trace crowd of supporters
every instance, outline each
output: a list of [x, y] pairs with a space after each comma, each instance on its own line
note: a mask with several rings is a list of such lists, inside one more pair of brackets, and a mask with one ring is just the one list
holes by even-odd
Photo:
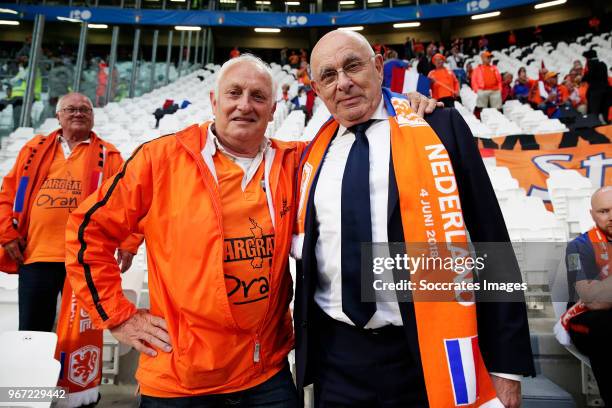
[[[516, 72], [500, 72], [489, 48], [489, 40], [483, 35], [476, 39], [454, 39], [448, 48], [441, 42], [425, 43], [408, 36], [403, 46], [404, 59], [398, 59], [398, 52], [376, 40], [372, 45], [374, 51], [382, 55], [389, 66], [388, 71], [393, 67], [413, 67], [419, 74], [429, 78], [431, 96], [444, 102], [445, 106], [453, 106], [454, 100], [460, 100], [459, 94], [460, 84], [468, 84], [477, 95], [475, 115], [479, 116], [481, 110], [485, 108], [501, 108], [504, 102], [514, 99], [531, 104], [533, 108], [542, 110], [551, 118], [559, 117], [562, 107], [568, 107], [581, 114], [595, 114], [602, 123], [610, 121], [611, 90], [612, 79], [605, 63], [599, 60], [596, 52], [592, 49], [585, 52], [582, 60], [575, 60], [570, 72], [557, 72], [547, 69], [543, 60], [537, 79], [528, 77], [526, 68], [522, 67]], [[542, 42], [542, 27], [534, 27], [533, 38], [536, 42]], [[508, 35], [508, 45], [517, 45], [516, 34], [511, 30]], [[473, 56], [479, 56], [481, 63], [476, 65], [471, 62]], [[595, 32], [599, 27], [593, 22], [589, 21], [591, 27]]]

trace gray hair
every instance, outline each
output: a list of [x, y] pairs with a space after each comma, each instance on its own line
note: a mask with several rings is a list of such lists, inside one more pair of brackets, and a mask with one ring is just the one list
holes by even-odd
[[250, 62], [260, 69], [264, 71], [269, 78], [272, 86], [272, 93], [271, 97], [275, 102], [277, 91], [277, 85], [274, 80], [270, 66], [260, 58], [250, 53], [246, 53], [229, 60], [224, 63], [217, 74], [214, 91], [216, 99], [220, 93], [220, 80], [225, 74], [227, 70], [236, 64]]
[[93, 111], [93, 104], [90, 98], [85, 95], [81, 93], [75, 92], [70, 92], [60, 97], [56, 105], [56, 106], [55, 112], [56, 114], [60, 112], [63, 106], [63, 103], [66, 98], [73, 95], [78, 95], [83, 97], [87, 100], [89, 104]]

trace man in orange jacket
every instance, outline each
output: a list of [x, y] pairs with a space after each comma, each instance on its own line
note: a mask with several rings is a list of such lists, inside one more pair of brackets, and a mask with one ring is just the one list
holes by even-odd
[[[99, 138], [92, 130], [94, 119], [91, 100], [82, 94], [70, 93], [59, 99], [56, 110], [60, 128], [48, 135], [37, 135], [22, 148], [11, 171], [4, 177], [0, 194], [0, 271], [19, 272], [19, 330], [52, 331], [55, 318], [57, 297], [64, 285], [65, 271], [64, 231], [69, 214], [77, 207], [80, 202], [98, 187], [98, 180], [108, 178], [118, 170], [122, 162], [119, 152], [115, 147]], [[139, 243], [126, 241], [117, 254], [123, 271], [128, 270]]]
[[473, 90], [477, 95], [477, 100], [476, 105], [478, 114], [482, 109], [490, 107], [497, 109], [501, 109], [502, 103], [501, 91], [502, 87], [502, 82], [501, 75], [497, 67], [491, 63], [492, 52], [484, 51], [481, 55], [482, 64], [474, 68], [471, 77], [471, 85]]
[[[187, 406], [205, 406], [209, 403], [240, 400], [245, 405], [261, 404], [287, 407], [296, 405], [296, 394], [286, 358], [294, 344], [290, 309], [292, 283], [288, 268], [288, 253], [294, 213], [294, 177], [303, 145], [270, 140], [264, 136], [267, 125], [273, 118], [276, 95], [269, 66], [254, 56], [242, 55], [225, 63], [218, 75], [217, 87], [210, 97], [216, 121], [190, 127], [146, 143], [138, 148], [117, 175], [80, 206], [70, 217], [66, 233], [67, 272], [77, 297], [89, 312], [96, 326], [109, 329], [118, 340], [131, 345], [142, 353], [137, 375], [142, 395], [142, 406], [163, 406], [170, 403]], [[121, 240], [141, 228], [147, 241], [151, 310], [139, 310], [122, 295], [118, 271], [107, 243]]]
[[459, 83], [455, 75], [448, 69], [444, 65], [446, 58], [441, 54], [437, 53], [432, 58], [435, 69], [429, 72], [428, 76], [431, 81], [431, 85], [432, 97], [437, 100], [443, 102], [445, 107], [454, 107], [454, 102], [459, 93]]
[[[96, 327], [109, 328], [116, 338], [142, 352], [136, 377], [142, 394], [142, 406], [217, 406], [231, 403], [243, 406], [293, 407], [297, 404], [296, 392], [287, 363], [287, 355], [293, 347], [293, 332], [289, 305], [292, 295], [292, 283], [288, 268], [288, 256], [295, 215], [295, 174], [304, 145], [267, 139], [264, 132], [275, 111], [275, 91], [269, 66], [253, 55], [242, 55], [225, 63], [217, 75], [217, 87], [210, 97], [216, 120], [181, 130], [146, 143], [138, 148], [120, 171], [71, 215], [66, 232], [67, 271], [76, 296], [89, 312]], [[121, 293], [119, 273], [107, 243], [119, 241], [136, 230], [143, 230], [147, 243], [151, 310], [138, 310]], [[421, 112], [435, 103], [424, 100]]]

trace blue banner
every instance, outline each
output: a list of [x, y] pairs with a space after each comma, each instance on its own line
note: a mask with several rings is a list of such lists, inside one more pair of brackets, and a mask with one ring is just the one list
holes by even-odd
[[[18, 18], [24, 20], [33, 20], [36, 14], [44, 14], [47, 21], [53, 21], [60, 17], [76, 19], [92, 23], [153, 25], [226, 26], [296, 28], [303, 27], [342, 26], [390, 23], [431, 19], [478, 14], [528, 4], [535, 3], [537, 0], [461, 0], [445, 4], [436, 4], [389, 8], [381, 8], [353, 11], [315, 13], [298, 13], [262, 12], [255, 11], [228, 12], [201, 10], [197, 11], [173, 10], [125, 9], [106, 7], [89, 8], [81, 7], [25, 5], [15, 4], [0, 4], [0, 8], [12, 9], [19, 12]], [[0, 13], [0, 19], [11, 19], [11, 14]]]

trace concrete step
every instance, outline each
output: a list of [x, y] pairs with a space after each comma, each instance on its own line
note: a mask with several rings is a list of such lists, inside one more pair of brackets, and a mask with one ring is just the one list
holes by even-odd
[[576, 405], [571, 395], [546, 377], [539, 375], [539, 376], [522, 380], [522, 388], [523, 400], [522, 407], [527, 408], [576, 408]]

